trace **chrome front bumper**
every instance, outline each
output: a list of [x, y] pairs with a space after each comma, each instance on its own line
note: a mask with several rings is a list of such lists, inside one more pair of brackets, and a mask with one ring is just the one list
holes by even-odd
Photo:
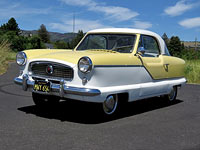
[[[56, 84], [52, 83], [50, 93], [46, 93], [42, 92], [41, 94], [56, 95], [56, 96], [65, 97], [65, 94], [71, 94], [83, 96], [96, 96], [101, 94], [100, 90], [96, 89], [82, 88], [67, 86], [64, 83], [64, 81], [61, 81], [60, 84]], [[35, 81], [30, 81], [28, 75], [24, 74], [22, 79], [17, 77], [14, 80], [15, 83], [22, 86], [23, 90], [25, 91], [29, 90], [33, 91], [33, 88]], [[36, 92], [35, 90], [34, 92]], [[37, 93], [39, 93], [38, 91]]]

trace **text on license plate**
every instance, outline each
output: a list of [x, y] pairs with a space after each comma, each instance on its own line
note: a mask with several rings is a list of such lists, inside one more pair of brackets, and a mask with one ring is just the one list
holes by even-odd
[[34, 88], [33, 86], [34, 91], [46, 92], [50, 92], [50, 82], [42, 81], [35, 81]]

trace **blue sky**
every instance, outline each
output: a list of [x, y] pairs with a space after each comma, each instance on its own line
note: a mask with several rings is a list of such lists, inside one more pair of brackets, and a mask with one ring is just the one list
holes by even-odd
[[29, 30], [37, 30], [41, 24], [45, 24], [48, 30], [49, 31], [65, 33], [73, 31], [73, 14], [75, 14], [75, 23], [76, 21], [75, 31], [81, 29], [85, 32], [92, 29], [112, 27], [133, 28], [139, 28], [153, 31], [161, 35], [165, 32], [169, 37], [174, 36], [179, 36], [181, 40], [188, 41], [194, 41], [196, 37], [199, 42], [200, 40], [200, 0], [170, 0], [166, 1], [158, 0], [32, 0], [0, 0], [0, 24], [7, 22], [9, 18], [14, 17], [19, 25], [20, 29]]

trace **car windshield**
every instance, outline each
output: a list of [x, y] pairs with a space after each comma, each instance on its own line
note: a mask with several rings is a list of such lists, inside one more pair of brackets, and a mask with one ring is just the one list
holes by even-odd
[[80, 44], [77, 48], [76, 50], [78, 51], [89, 50], [107, 50], [114, 51], [122, 53], [131, 53], [133, 50], [134, 45], [135, 41], [136, 35], [122, 34], [88, 34], [85, 38]]

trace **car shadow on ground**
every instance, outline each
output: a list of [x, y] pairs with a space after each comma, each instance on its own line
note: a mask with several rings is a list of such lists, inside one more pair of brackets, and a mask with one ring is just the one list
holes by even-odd
[[155, 110], [160, 109], [165, 107], [169, 107], [180, 103], [184, 101], [178, 100], [176, 100], [172, 102], [166, 102], [162, 99], [157, 97], [154, 98], [146, 99], [129, 103], [128, 103], [121, 108], [119, 113], [113, 116], [107, 116], [102, 113], [102, 105], [98, 104], [83, 102], [69, 100], [60, 102], [60, 103], [57, 107], [45, 108], [39, 108], [35, 105], [18, 108], [18, 110], [24, 112], [28, 114], [33, 114], [37, 116], [49, 119], [56, 119], [62, 121], [66, 121], [85, 124], [96, 124], [103, 123], [119, 119], [128, 117]]
[[118, 113], [114, 116], [109, 117], [102, 114], [102, 105], [98, 104], [82, 102], [69, 100], [67, 101], [62, 101], [57, 107], [49, 108], [39, 108], [35, 105], [18, 108], [18, 110], [24, 112], [28, 114], [33, 114], [40, 117], [50, 119], [56, 119], [62, 121], [66, 121], [85, 124], [96, 124], [103, 123], [119, 119], [128, 117], [155, 110], [160, 109], [166, 107], [170, 107], [177, 104], [184, 102], [180, 100], [176, 100], [170, 103], [166, 102], [163, 99], [156, 97], [155, 98], [147, 99], [142, 100], [129, 103], [123, 106], [119, 113]]

